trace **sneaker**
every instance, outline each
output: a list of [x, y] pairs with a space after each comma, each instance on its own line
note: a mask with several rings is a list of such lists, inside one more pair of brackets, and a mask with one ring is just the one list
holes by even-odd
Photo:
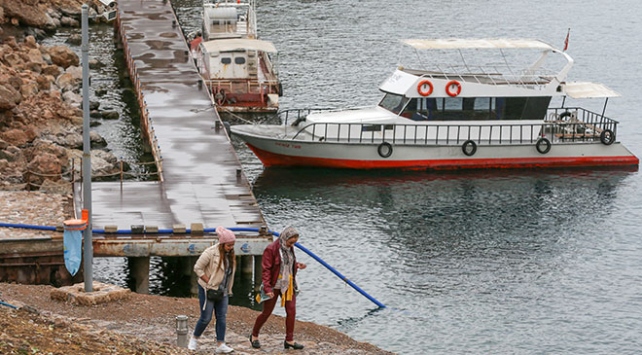
[[215, 353], [230, 353], [234, 351], [234, 349], [228, 346], [224, 343], [222, 344], [216, 348]]
[[188, 349], [191, 350], [197, 350], [198, 346], [198, 340], [194, 337], [192, 336], [189, 341], [188, 345]]

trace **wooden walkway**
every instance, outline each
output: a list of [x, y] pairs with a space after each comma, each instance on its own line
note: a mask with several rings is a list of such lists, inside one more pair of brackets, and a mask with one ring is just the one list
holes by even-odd
[[[218, 226], [257, 228], [267, 226], [234, 149], [197, 70], [188, 53], [188, 46], [169, 2], [162, 0], [118, 0], [119, 13], [116, 25], [116, 31], [122, 42], [128, 68], [141, 108], [141, 129], [148, 134], [161, 176], [161, 182], [92, 183], [92, 220], [94, 229], [116, 226], [120, 230], [129, 230], [133, 226], [152, 226], [161, 230], [183, 225], [189, 229], [192, 224], [202, 224], [205, 229], [212, 229]], [[272, 236], [264, 236], [252, 242], [255, 251], [246, 254], [259, 255]]]

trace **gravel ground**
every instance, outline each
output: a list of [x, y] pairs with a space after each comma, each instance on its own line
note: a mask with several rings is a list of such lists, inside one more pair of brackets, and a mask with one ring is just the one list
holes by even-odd
[[[190, 335], [198, 318], [198, 300], [194, 298], [177, 298], [131, 293], [127, 299], [108, 302], [92, 306], [81, 306], [55, 300], [50, 297], [53, 286], [0, 283], [0, 299], [5, 305], [0, 305], [0, 354], [189, 354], [189, 350], [177, 347], [176, 315], [187, 315]], [[259, 349], [252, 349], [248, 340], [251, 329], [258, 312], [244, 307], [230, 306], [228, 311], [226, 343], [234, 349], [236, 354], [392, 354], [369, 344], [355, 341], [346, 335], [327, 327], [308, 322], [297, 321], [294, 340], [306, 346], [304, 350], [283, 350], [283, 342], [285, 331], [283, 318], [274, 314], [264, 326], [260, 339], [263, 346]], [[213, 323], [211, 323], [201, 338], [199, 353], [212, 353], [216, 346]], [[17, 310], [6, 305], [18, 306]]]

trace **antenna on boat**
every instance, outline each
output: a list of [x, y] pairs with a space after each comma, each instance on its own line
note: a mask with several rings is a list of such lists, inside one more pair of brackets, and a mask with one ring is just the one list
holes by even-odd
[[570, 33], [570, 28], [568, 28], [567, 34], [564, 41], [564, 46], [563, 51], [565, 52], [568, 48], [569, 39]]

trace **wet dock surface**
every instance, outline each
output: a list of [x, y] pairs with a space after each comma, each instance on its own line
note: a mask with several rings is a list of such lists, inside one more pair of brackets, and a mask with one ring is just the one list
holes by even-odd
[[118, 2], [119, 14], [117, 29], [121, 38], [132, 81], [143, 101], [142, 110], [147, 121], [162, 168], [162, 182], [92, 183], [92, 220], [94, 229], [114, 224], [120, 229], [128, 229], [133, 225], [153, 225], [161, 229], [170, 229], [177, 224], [182, 224], [189, 228], [192, 223], [202, 223], [205, 229], [220, 226], [257, 228], [266, 225], [235, 151], [205, 88], [200, 82], [200, 76], [189, 55], [188, 47], [169, 2], [161, 0], [151, 1], [130, 1], [122, 0]]

